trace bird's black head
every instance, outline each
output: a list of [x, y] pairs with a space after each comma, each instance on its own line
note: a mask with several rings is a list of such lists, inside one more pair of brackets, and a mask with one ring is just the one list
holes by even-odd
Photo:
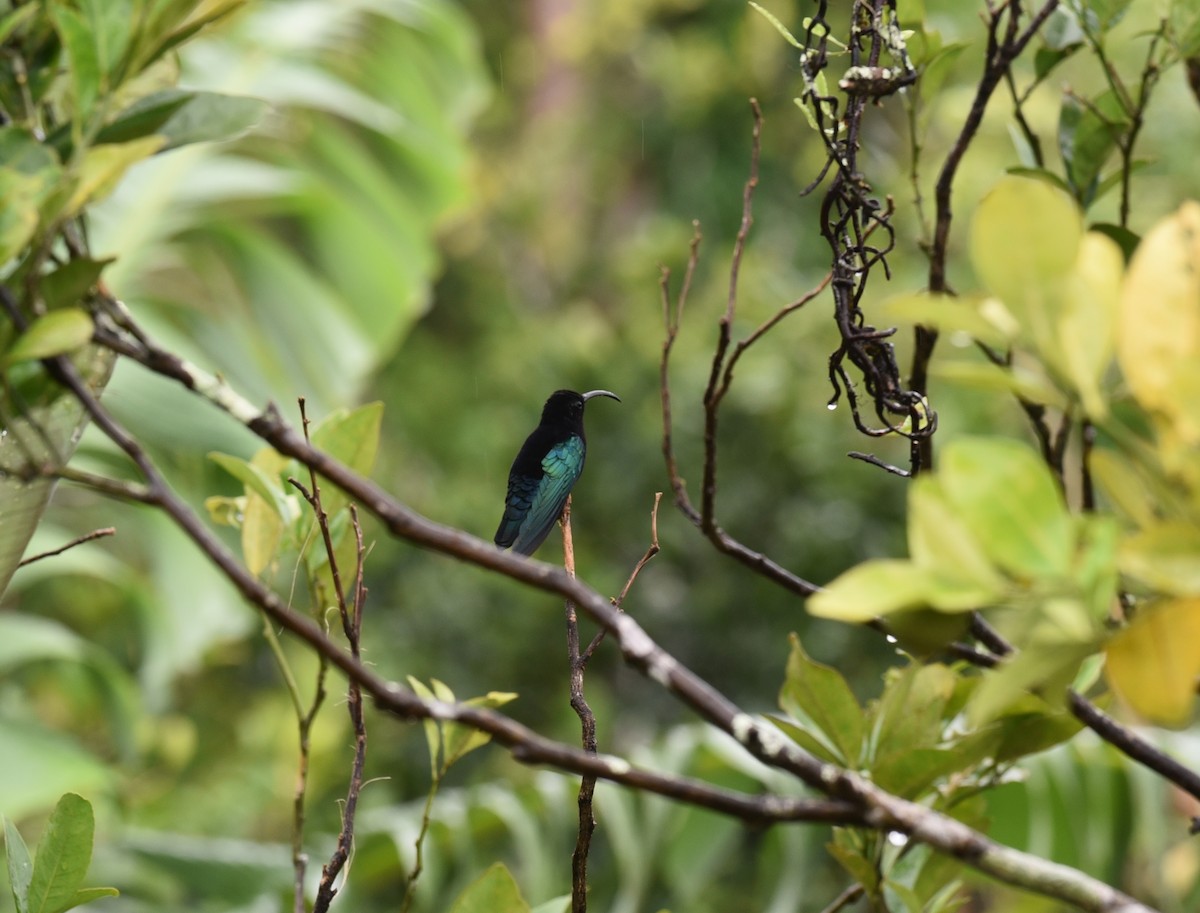
[[604, 396], [612, 398], [620, 402], [620, 398], [615, 394], [606, 390], [595, 390], [582, 393], [564, 389], [556, 391], [546, 400], [541, 419], [542, 424], [552, 424], [565, 423], [570, 424], [581, 423], [585, 402], [594, 396]]

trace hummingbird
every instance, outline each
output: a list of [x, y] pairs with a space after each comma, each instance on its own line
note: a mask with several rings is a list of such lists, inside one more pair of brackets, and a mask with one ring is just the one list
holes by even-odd
[[568, 496], [583, 470], [586, 452], [583, 416], [585, 403], [595, 396], [605, 396], [621, 402], [617, 395], [607, 390], [594, 390], [583, 393], [559, 389], [549, 397], [544, 406], [539, 424], [525, 441], [510, 469], [504, 513], [494, 539], [497, 546], [528, 556], [541, 545], [561, 515]]

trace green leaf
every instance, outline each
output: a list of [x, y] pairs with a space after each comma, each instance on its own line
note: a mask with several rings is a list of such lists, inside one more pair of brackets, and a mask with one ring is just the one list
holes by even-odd
[[43, 301], [50, 311], [79, 303], [95, 285], [102, 271], [114, 258], [95, 260], [83, 257], [71, 260], [56, 270], [41, 277], [38, 288]]
[[80, 888], [71, 899], [63, 906], [59, 908], [60, 913], [102, 898], [119, 896], [120, 892], [115, 888], [109, 887]]
[[34, 4], [23, 4], [9, 11], [0, 17], [0, 44], [5, 42], [20, 28], [42, 11], [42, 7]]
[[810, 722], [824, 735], [837, 752], [839, 761], [844, 765], [854, 767], [859, 763], [863, 738], [863, 712], [843, 676], [835, 669], [812, 660], [805, 652], [798, 636], [794, 633], [790, 635], [791, 649], [786, 668], [786, 677], [779, 696], [780, 708], [798, 720]]
[[94, 825], [91, 804], [75, 793], [66, 793], [59, 801], [49, 818], [46, 829], [39, 843], [29, 889], [29, 913], [58, 913], [69, 908], [86, 874], [91, 859]]
[[[344, 464], [356, 474], [369, 475], [374, 465], [378, 450], [383, 410], [383, 402], [373, 402], [350, 411], [340, 410], [328, 416], [312, 430], [312, 444]], [[348, 498], [336, 487], [330, 485], [323, 489], [323, 500], [327, 513], [332, 514], [348, 503]]]
[[[458, 723], [444, 723], [445, 764], [447, 768], [469, 753], [489, 743], [492, 737], [489, 733]], [[489, 692], [487, 695], [468, 699], [463, 702], [469, 706], [492, 709], [500, 707], [516, 699], [518, 694], [510, 692]]]
[[998, 740], [993, 757], [997, 763], [1013, 761], [1046, 750], [1071, 738], [1084, 727], [1071, 713], [1061, 710], [1054, 710], [1050, 705], [1033, 695], [1022, 695], [1016, 699], [994, 724], [998, 732]]
[[[439, 779], [444, 767], [441, 763], [442, 747], [442, 735], [441, 722], [435, 719], [425, 718], [422, 723], [426, 738], [430, 757], [431, 773], [431, 779], [435, 784]], [[432, 690], [419, 680], [409, 674], [406, 678], [410, 687], [416, 695], [424, 700], [429, 701], [437, 699]]]
[[968, 718], [972, 726], [981, 727], [1021, 706], [1029, 697], [1028, 691], [1034, 691], [1055, 710], [1065, 706], [1066, 693], [1082, 661], [1095, 651], [1095, 644], [1059, 643], [1032, 643], [1025, 645], [1021, 651], [984, 676], [980, 686], [974, 691], [968, 704]]
[[530, 907], [523, 898], [514, 878], [506, 867], [500, 863], [495, 863], [465, 889], [456, 900], [451, 908], [450, 913], [529, 913]]
[[932, 99], [941, 89], [952, 73], [959, 56], [969, 46], [965, 43], [954, 42], [943, 46], [929, 57], [927, 61], [921, 66], [918, 86], [923, 98]]
[[1128, 118], [1118, 97], [1110, 89], [1093, 99], [1082, 100], [1069, 93], [1064, 96], [1058, 130], [1059, 147], [1066, 169], [1066, 176], [1076, 198], [1086, 207], [1095, 199], [1100, 173], [1116, 146], [1118, 140], [1129, 127]]
[[164, 139], [163, 151], [197, 143], [227, 141], [243, 135], [255, 127], [270, 109], [270, 105], [261, 99], [202, 91], [187, 93], [190, 97], [171, 114], [155, 132]]
[[85, 123], [101, 89], [101, 67], [91, 29], [84, 16], [71, 7], [60, 2], [51, 5], [50, 13], [67, 54], [74, 100], [76, 122], [81, 126]]
[[1112, 614], [1113, 603], [1117, 593], [1118, 573], [1117, 548], [1120, 531], [1117, 521], [1111, 516], [1096, 515], [1078, 520], [1082, 529], [1076, 558], [1075, 579], [1084, 603], [1092, 617], [1099, 623], [1104, 623]]
[[[1080, 25], [1074, 10], [1068, 6], [1060, 5], [1051, 14], [1040, 32], [1040, 36], [1047, 49], [1058, 51], [1076, 49], [1084, 43], [1086, 37]], [[1040, 79], [1045, 74], [1038, 73]]]
[[0, 165], [25, 176], [56, 174], [60, 167], [60, 162], [51, 149], [38, 140], [34, 134], [26, 128], [13, 126], [0, 127]]
[[0, 359], [0, 366], [7, 367], [17, 362], [48, 358], [72, 352], [90, 341], [94, 327], [91, 315], [79, 308], [67, 308], [46, 313], [35, 319]]
[[1022, 443], [1005, 438], [963, 438], [951, 442], [946, 448], [936, 477], [949, 503], [971, 530], [994, 563], [1020, 579], [1059, 579], [1068, 576], [1075, 547], [1075, 532], [1062, 495], [1047, 467], [1033, 450]]
[[752, 0], [748, 4], [757, 12], [764, 17], [781, 36], [790, 44], [794, 47], [803, 51], [806, 50], [805, 46], [795, 38], [795, 36], [783, 25], [781, 21], [770, 12]]
[[142, 58], [143, 66], [155, 60], [186, 41], [207, 25], [227, 15], [240, 6], [245, 4], [247, 0], [203, 0], [196, 4], [187, 4], [193, 7], [182, 22], [173, 23], [171, 31], [154, 45]]
[[29, 890], [33, 869], [33, 864], [27, 847], [14, 823], [4, 816], [5, 844], [10, 885], [17, 913], [29, 913]]
[[958, 677], [950, 668], [938, 663], [925, 665], [914, 662], [902, 669], [888, 670], [883, 693], [873, 708], [874, 724], [873, 746], [877, 757], [899, 754], [921, 747], [933, 747], [942, 743], [945, 711], [955, 694]]
[[100, 144], [122, 143], [159, 133], [177, 112], [196, 97], [198, 92], [171, 88], [142, 97], [120, 113], [109, 123], [97, 133], [96, 142]]
[[839, 763], [840, 759], [837, 752], [821, 738], [808, 729], [794, 721], [774, 714], [768, 714], [767, 719], [803, 749], [817, 758], [832, 763]]
[[110, 77], [116, 75], [130, 38], [130, 30], [134, 23], [133, 10], [130, 0], [83, 0], [82, 6], [86, 14], [88, 26], [95, 48], [95, 55], [99, 71], [102, 89], [109, 90], [115, 86]]
[[1101, 34], [1110, 30], [1122, 20], [1133, 0], [1083, 0], [1083, 5], [1090, 27]]

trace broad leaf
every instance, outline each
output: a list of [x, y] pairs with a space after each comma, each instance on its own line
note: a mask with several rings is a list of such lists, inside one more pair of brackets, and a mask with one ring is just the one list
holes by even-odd
[[507, 868], [501, 863], [495, 863], [465, 889], [459, 896], [450, 909], [450, 913], [529, 913], [530, 907], [523, 898], [513, 877]]
[[1194, 445], [1200, 441], [1200, 410], [1188, 382], [1200, 361], [1200, 203], [1189, 202], [1147, 232], [1131, 261], [1121, 293], [1116, 356], [1134, 397], [1147, 409], [1161, 414], [1173, 423], [1174, 429], [1184, 442]]
[[975, 535], [993, 562], [1019, 579], [1060, 578], [1068, 575], [1075, 546], [1075, 531], [1063, 497], [1045, 464], [1031, 448], [1017, 441], [1000, 438], [962, 438], [947, 445], [936, 477], [949, 503]]
[[1019, 176], [1004, 177], [982, 200], [972, 219], [969, 238], [971, 260], [985, 288], [1000, 297], [1017, 318], [1024, 332], [1036, 342], [1051, 336], [1052, 316], [1057, 307], [1057, 286], [1075, 264], [1083, 229], [1082, 217], [1075, 203], [1068, 194], [1044, 180]]
[[1063, 99], [1058, 134], [1060, 152], [1066, 167], [1067, 176], [1076, 198], [1086, 207], [1095, 197], [1101, 171], [1114, 150], [1118, 139], [1128, 127], [1128, 119], [1116, 94], [1111, 89], [1093, 99], [1084, 100], [1068, 93]]
[[90, 341], [94, 328], [91, 316], [81, 308], [67, 308], [46, 313], [35, 319], [0, 359], [0, 367], [7, 367], [17, 362], [47, 358], [72, 352]]
[[1108, 413], [1107, 400], [1100, 389], [1100, 383], [1111, 363], [1115, 350], [1120, 285], [1124, 267], [1123, 257], [1117, 243], [1102, 234], [1089, 232], [1082, 240], [1076, 265], [1064, 288], [1064, 299], [1058, 321], [1057, 345], [1054, 359], [1078, 394], [1087, 413], [1094, 418], [1103, 419]]
[[841, 764], [856, 768], [860, 758], [863, 736], [863, 712], [843, 676], [835, 669], [812, 660], [805, 652], [798, 636], [793, 633], [790, 637], [791, 650], [787, 664], [785, 681], [779, 696], [780, 708], [802, 722], [808, 721], [819, 730], [836, 750]]
[[164, 141], [163, 137], [151, 136], [124, 143], [100, 145], [87, 149], [78, 180], [61, 214], [65, 218], [75, 217], [86, 204], [102, 199], [111, 192], [129, 167], [135, 163], [152, 155], [163, 147]]
[[29, 913], [56, 913], [69, 908], [86, 875], [91, 859], [94, 825], [91, 804], [72, 792], [62, 796], [50, 817], [45, 831], [39, 843], [29, 888]]
[[1200, 596], [1200, 530], [1195, 525], [1181, 522], [1162, 522], [1150, 526], [1124, 541], [1120, 547], [1119, 564], [1121, 571], [1165, 593], [1182, 596]]
[[10, 885], [17, 913], [29, 913], [29, 889], [33, 871], [33, 863], [26, 845], [14, 823], [4, 816], [5, 846]]
[[1111, 640], [1106, 648], [1106, 674], [1111, 685], [1138, 714], [1159, 725], [1181, 728], [1189, 722], [1195, 697], [1197, 677], [1200, 673], [1200, 598], [1185, 598], [1166, 601], [1140, 610], [1131, 623]]

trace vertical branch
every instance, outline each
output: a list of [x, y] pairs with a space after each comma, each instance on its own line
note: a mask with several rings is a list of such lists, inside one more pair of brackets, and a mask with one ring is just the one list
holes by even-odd
[[[570, 680], [570, 704], [580, 720], [582, 746], [586, 752], [597, 754], [596, 725], [595, 717], [583, 693], [583, 677], [587, 660], [581, 655], [577, 611], [574, 601], [567, 599], [566, 604], [567, 639]], [[576, 844], [572, 857], [572, 913], [587, 913], [587, 870], [591, 839], [595, 828], [593, 801], [596, 779], [595, 775], [582, 775], [578, 797], [579, 824]], [[571, 522], [571, 499], [568, 495], [561, 518], [564, 553], [564, 568], [571, 577], [575, 577], [575, 568]]]
[[[354, 753], [349, 784], [342, 812], [342, 822], [334, 852], [323, 868], [312, 913], [326, 913], [338, 891], [335, 882], [347, 864], [353, 848], [355, 814], [362, 785], [367, 741], [361, 688], [358, 682], [350, 680], [347, 693], [347, 708], [354, 735]], [[355, 505], [348, 505], [356, 544], [353, 607], [347, 603], [334, 543], [327, 516], [322, 503], [318, 474], [309, 466], [310, 491], [294, 478], [289, 480], [303, 495], [313, 509], [326, 552], [342, 627], [354, 661], [361, 661], [360, 641], [362, 612], [367, 593], [363, 580], [365, 551], [361, 527]], [[305, 442], [311, 444], [305, 402], [302, 397], [299, 401]], [[304, 735], [307, 743], [307, 728], [312, 725], [309, 719]]]
[[[981, 124], [990, 98], [1013, 63], [1058, 5], [1059, 0], [1047, 0], [1033, 16], [1024, 30], [1020, 28], [1021, 0], [1009, 0], [997, 7], [989, 6], [988, 32], [984, 69], [976, 88], [975, 96], [962, 127], [941, 168], [935, 186], [935, 226], [929, 256], [928, 290], [935, 294], [949, 291], [946, 268], [950, 230], [953, 214], [951, 203], [952, 188], [960, 165]], [[914, 351], [908, 384], [911, 390], [924, 396], [928, 389], [928, 369], [938, 338], [938, 332], [931, 327], [919, 326], [915, 329]], [[929, 466], [932, 462], [932, 440], [926, 439], [921, 442], [922, 465]]]
[[680, 328], [681, 319], [698, 263], [699, 247], [702, 237], [698, 221], [693, 221], [693, 234], [689, 247], [689, 254], [681, 287], [672, 310], [670, 292], [670, 270], [665, 266], [661, 268], [660, 281], [660, 291], [665, 331], [660, 367], [660, 387], [663, 421], [663, 438], [662, 447], [669, 480], [679, 509], [697, 526], [700, 522], [700, 514], [693, 508], [686, 490], [686, 484], [679, 472], [673, 445], [672, 422], [672, 412], [669, 381], [669, 365], [671, 353]]
[[731, 337], [731, 326], [736, 312], [740, 267], [750, 229], [753, 223], [753, 196], [758, 184], [761, 146], [762, 114], [757, 100], [751, 97], [750, 102], [753, 118], [750, 172], [743, 190], [742, 214], [731, 257], [726, 309], [719, 322], [719, 335], [703, 400], [705, 411], [703, 483], [700, 512], [704, 531], [709, 532], [716, 526], [714, 506], [716, 490], [717, 430], [718, 409], [725, 388], [719, 384]]

